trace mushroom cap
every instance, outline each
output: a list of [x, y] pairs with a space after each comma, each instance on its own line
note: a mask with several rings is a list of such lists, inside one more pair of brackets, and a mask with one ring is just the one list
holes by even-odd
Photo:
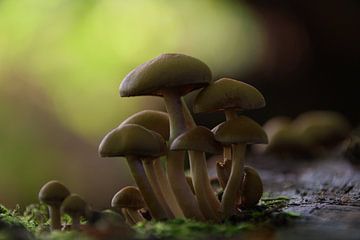
[[103, 139], [99, 147], [99, 153], [101, 157], [114, 157], [127, 156], [150, 157], [159, 157], [166, 154], [167, 149], [166, 144], [164, 140], [161, 135], [153, 131], [147, 129], [139, 125], [133, 124], [126, 124], [118, 127], [109, 132]]
[[297, 156], [308, 156], [312, 155], [312, 151], [308, 137], [300, 132], [298, 128], [294, 128], [293, 124], [282, 128], [275, 133], [270, 140], [270, 142], [266, 148], [265, 152], [268, 153], [278, 155], [288, 155], [296, 157]]
[[86, 202], [77, 194], [71, 194], [65, 199], [61, 206], [61, 211], [71, 216], [77, 215], [80, 216], [86, 216], [88, 210], [88, 206]]
[[181, 54], [163, 54], [142, 64], [130, 72], [122, 81], [120, 87], [120, 94], [122, 97], [146, 95], [162, 96], [162, 90], [167, 89], [175, 88], [181, 95], [185, 95], [195, 89], [203, 87], [207, 85], [211, 82], [212, 76], [210, 69], [205, 63], [195, 58]]
[[302, 134], [306, 135], [313, 145], [332, 146], [337, 144], [349, 136], [350, 130], [350, 125], [346, 119], [340, 114], [335, 112], [327, 111], [309, 111], [298, 116], [292, 123], [295, 128], [302, 132]]
[[221, 144], [216, 141], [213, 134], [210, 130], [205, 127], [197, 126], [185, 132], [177, 137], [172, 143], [170, 149], [173, 150], [188, 150], [205, 152], [210, 153], [222, 153], [222, 148]]
[[39, 194], [38, 196], [40, 201], [48, 205], [53, 206], [59, 207], [66, 197], [70, 195], [70, 191], [61, 183], [59, 181], [53, 180], [47, 183], [40, 189]]
[[142, 196], [138, 188], [133, 186], [126, 186], [116, 193], [112, 199], [111, 204], [112, 208], [129, 208], [137, 210], [143, 208], [146, 206]]
[[246, 208], [250, 208], [256, 206], [259, 201], [260, 200], [263, 193], [263, 184], [261, 179], [257, 171], [253, 168], [249, 166], [245, 166], [244, 171], [245, 173], [243, 185], [243, 189], [241, 199], [241, 203], [240, 208], [244, 209]]
[[251, 119], [247, 117], [243, 116], [239, 116], [239, 117], [226, 121], [216, 126], [212, 131], [214, 134], [217, 141], [225, 145], [240, 143], [253, 144], [257, 144], [261, 143], [264, 144], [268, 142], [267, 136], [265, 132], [260, 125]]
[[216, 81], [212, 84], [201, 90], [197, 96], [194, 102], [194, 112], [198, 113], [203, 112], [208, 112], [223, 111], [227, 109], [242, 110], [255, 109], [260, 108], [265, 106], [265, 100], [262, 94], [254, 87], [250, 85], [240, 81], [228, 78], [223, 78]]
[[170, 139], [169, 138], [170, 129], [169, 124], [169, 118], [168, 113], [163, 112], [159, 111], [149, 110], [146, 110], [139, 112], [129, 117], [119, 125], [123, 125], [128, 124], [137, 124], [142, 126], [150, 130], [158, 133], [166, 140]]

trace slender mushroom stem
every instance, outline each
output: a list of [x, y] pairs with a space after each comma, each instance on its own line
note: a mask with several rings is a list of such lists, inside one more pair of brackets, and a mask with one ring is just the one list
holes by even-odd
[[143, 159], [143, 166], [147, 177], [157, 198], [168, 216], [169, 220], [170, 219], [174, 218], [174, 215], [170, 209], [161, 190], [160, 183], [155, 171], [153, 163], [154, 159]]
[[206, 162], [205, 153], [198, 151], [188, 151], [189, 155], [192, 159], [196, 159], [193, 165], [193, 171], [194, 175], [193, 182], [196, 195], [198, 199], [200, 208], [204, 216], [208, 219], [215, 220], [217, 221], [221, 219], [221, 207], [220, 203], [211, 186], [207, 170], [207, 166]]
[[227, 161], [232, 159], [232, 151], [231, 146], [224, 146], [223, 149], [223, 163], [225, 163]]
[[122, 208], [121, 211], [123, 216], [124, 216], [126, 223], [128, 223], [130, 225], [134, 225], [135, 223], [134, 221], [129, 215], [125, 208]]
[[233, 144], [233, 155], [231, 171], [229, 179], [224, 191], [223, 196], [221, 203], [222, 208], [223, 212], [225, 218], [230, 216], [234, 213], [238, 196], [239, 188], [241, 192], [241, 186], [243, 181], [244, 173], [244, 159], [246, 148], [246, 144]]
[[225, 189], [227, 183], [230, 175], [231, 171], [232, 160], [230, 159], [223, 162], [218, 161], [216, 164], [216, 169], [219, 182], [222, 188]]
[[141, 160], [140, 160], [135, 157], [131, 156], [127, 156], [127, 162], [131, 171], [133, 177], [140, 191], [141, 192], [145, 202], [146, 203], [153, 218], [160, 220], [166, 219], [168, 217], [166, 212], [161, 205], [159, 200], [153, 190], [146, 176], [146, 174], [143, 166]]
[[126, 210], [127, 213], [135, 223], [135, 224], [139, 222], [146, 221], [144, 217], [138, 212], [139, 211], [134, 209], [128, 208]]
[[[167, 156], [168, 160], [167, 169], [168, 180], [178, 202], [184, 214], [188, 218], [194, 218], [200, 220], [204, 219], [198, 206], [197, 201], [186, 181], [186, 178], [184, 172], [184, 151], [169, 151]], [[184, 115], [184, 109], [186, 109], [181, 98], [180, 94], [170, 90], [168, 91], [163, 91], [163, 95], [167, 111], [169, 113], [170, 127], [170, 136], [169, 141], [170, 143], [179, 135], [187, 130], [186, 121]]]
[[226, 120], [230, 120], [238, 117], [236, 111], [232, 110], [225, 110], [225, 112]]
[[160, 159], [158, 158], [153, 163], [156, 176], [158, 177], [158, 181], [161, 183], [160, 186], [163, 196], [166, 196], [166, 200], [169, 206], [175, 217], [176, 218], [181, 218], [185, 217], [179, 205], [176, 200], [176, 198], [171, 188], [166, 175], [164, 168], [162, 167]]
[[61, 220], [60, 207], [54, 206], [49, 206], [49, 213], [51, 221], [51, 230], [57, 230], [61, 229]]
[[75, 230], [79, 230], [80, 228], [80, 215], [76, 214], [72, 216], [71, 215], [72, 221], [71, 229]]

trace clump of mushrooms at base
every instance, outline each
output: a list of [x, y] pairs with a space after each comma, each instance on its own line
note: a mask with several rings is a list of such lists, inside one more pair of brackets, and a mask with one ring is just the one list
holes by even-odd
[[[178, 218], [186, 218], [201, 221], [220, 222], [246, 208], [251, 208], [259, 202], [263, 190], [260, 176], [255, 169], [245, 165], [246, 145], [251, 144], [262, 144], [267, 143], [267, 136], [259, 124], [244, 115], [237, 115], [237, 111], [242, 111], [260, 108], [265, 106], [265, 100], [261, 93], [251, 85], [229, 78], [223, 78], [212, 82], [212, 73], [208, 66], [198, 59], [182, 54], [163, 54], [137, 67], [124, 78], [120, 86], [120, 93], [121, 97], [146, 96], [156, 96], [164, 99], [167, 112], [148, 110], [143, 111], [131, 116], [104, 137], [99, 147], [99, 153], [101, 157], [124, 157], [136, 183], [138, 191], [133, 188], [127, 193], [135, 196], [126, 196], [129, 207], [120, 201], [119, 196], [125, 196], [124, 190], [113, 198], [113, 206], [121, 206], [122, 212], [130, 225], [146, 219], [139, 213], [142, 205], [150, 214], [152, 219], [159, 220]], [[196, 124], [183, 98], [187, 94], [197, 89], [201, 89], [195, 100], [193, 108], [195, 113], [223, 111], [227, 120], [211, 130]], [[221, 199], [217, 196], [208, 176], [206, 157], [206, 154], [223, 154], [223, 159], [217, 163], [217, 170], [219, 181], [223, 189], [223, 194]], [[184, 169], [186, 154], [188, 155], [190, 170], [190, 176], [186, 176]]]

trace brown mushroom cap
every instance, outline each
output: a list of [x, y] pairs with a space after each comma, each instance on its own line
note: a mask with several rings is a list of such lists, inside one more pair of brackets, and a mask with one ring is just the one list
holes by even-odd
[[70, 215], [71, 216], [77, 215], [78, 216], [84, 216], [87, 214], [88, 206], [86, 202], [77, 194], [71, 194], [65, 199], [61, 206], [61, 210], [62, 212]]
[[298, 116], [292, 123], [294, 127], [304, 135], [315, 145], [332, 146], [337, 144], [349, 136], [350, 130], [350, 125], [343, 115], [338, 113], [329, 111], [309, 111]]
[[247, 117], [243, 116], [239, 116], [239, 117], [229, 120], [218, 125], [211, 131], [215, 134], [215, 139], [225, 145], [240, 143], [252, 144], [263, 143], [263, 144], [268, 142], [267, 136], [265, 132], [260, 125], [251, 119]]
[[164, 140], [161, 135], [153, 131], [147, 129], [139, 125], [133, 124], [126, 124], [118, 127], [114, 129], [105, 136], [100, 144], [99, 148], [99, 152], [100, 156], [105, 157], [135, 156], [144, 157], [159, 157], [166, 154], [166, 144]]
[[117, 208], [130, 208], [136, 210], [140, 209], [145, 207], [145, 203], [141, 194], [138, 188], [136, 187], [130, 186], [126, 186], [116, 193], [112, 199], [111, 204], [112, 207]]
[[150, 130], [158, 133], [166, 140], [170, 139], [169, 138], [170, 127], [169, 126], [169, 118], [168, 113], [158, 111], [150, 110], [145, 110], [140, 112], [139, 112], [129, 117], [124, 121], [122, 122], [120, 126], [122, 125], [129, 124], [137, 124], [142, 126]]
[[203, 87], [207, 85], [211, 82], [211, 72], [208, 66], [198, 59], [182, 54], [163, 54], [139, 66], [133, 70], [125, 77], [120, 86], [120, 94], [122, 97], [146, 95], [162, 96], [161, 90], [175, 88], [183, 95], [195, 89]]
[[70, 191], [62, 184], [59, 181], [53, 180], [47, 183], [40, 189], [39, 194], [39, 200], [47, 205], [59, 207], [64, 200], [64, 199], [70, 195]]
[[195, 100], [193, 109], [195, 113], [203, 112], [207, 112], [222, 111], [228, 109], [240, 110], [255, 109], [260, 108], [265, 106], [265, 100], [262, 94], [254, 87], [250, 85], [243, 82], [228, 78], [223, 78], [216, 81], [212, 84], [203, 89], [197, 96]]
[[256, 206], [259, 201], [260, 200], [263, 193], [263, 185], [260, 177], [257, 171], [253, 168], [249, 166], [245, 166], [244, 170], [245, 174], [243, 186], [243, 190], [241, 198], [241, 203], [240, 208], [244, 209], [246, 208], [250, 208]]
[[172, 143], [170, 149], [173, 150], [189, 150], [205, 152], [210, 153], [222, 153], [222, 146], [215, 140], [214, 135], [210, 130], [206, 128], [201, 126], [196, 126], [198, 127], [193, 128], [178, 136]]

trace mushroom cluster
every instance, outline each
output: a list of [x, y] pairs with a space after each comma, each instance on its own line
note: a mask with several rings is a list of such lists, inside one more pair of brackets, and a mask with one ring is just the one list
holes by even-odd
[[[129, 225], [145, 220], [141, 212], [145, 208], [154, 220], [163, 220], [175, 218], [187, 218], [202, 221], [219, 222], [238, 213], [240, 209], [254, 207], [258, 202], [263, 192], [261, 179], [256, 170], [245, 165], [246, 146], [250, 144], [267, 144], [267, 136], [260, 125], [248, 117], [237, 115], [237, 111], [256, 109], [266, 106], [264, 98], [256, 88], [240, 81], [228, 78], [212, 81], [212, 74], [208, 66], [198, 59], [182, 54], [163, 54], [137, 67], [124, 78], [120, 86], [121, 97], [142, 96], [152, 96], [163, 97], [167, 112], [146, 110], [131, 116], [107, 134], [100, 143], [99, 152], [100, 157], [125, 157], [137, 187], [127, 187], [119, 191], [112, 200], [112, 207], [122, 213]], [[196, 97], [193, 108], [195, 113], [223, 111], [227, 120], [211, 130], [196, 124], [183, 98], [187, 94], [197, 89], [202, 89]], [[217, 164], [218, 179], [223, 189], [223, 194], [220, 200], [216, 194], [208, 175], [206, 154], [220, 154], [224, 156]], [[190, 175], [186, 176], [184, 169], [185, 163], [185, 154], [189, 155]]]
[[[39, 201], [47, 205], [49, 209], [50, 224], [51, 230], [68, 230], [66, 229], [79, 230], [80, 228], [80, 218], [87, 218], [90, 213], [90, 208], [83, 198], [76, 194], [71, 194], [68, 188], [58, 181], [53, 180], [48, 182], [40, 189], [39, 194]], [[62, 225], [61, 220], [61, 214], [67, 214], [71, 217], [72, 221], [71, 226]]]

